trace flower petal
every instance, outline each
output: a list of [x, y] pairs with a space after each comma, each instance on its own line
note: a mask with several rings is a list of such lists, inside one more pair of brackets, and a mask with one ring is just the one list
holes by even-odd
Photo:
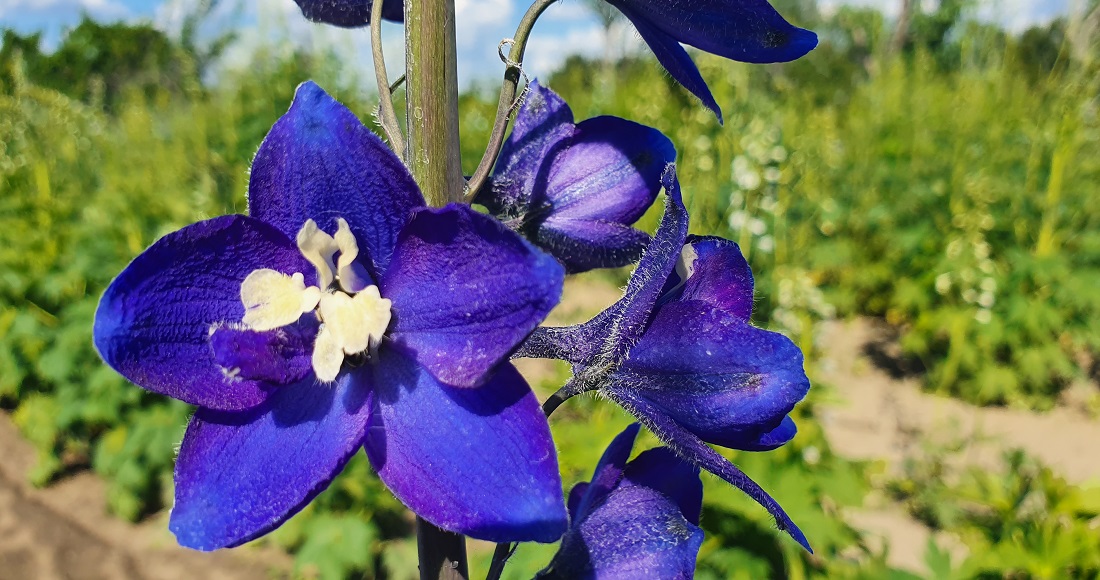
[[475, 201], [484, 205], [495, 215], [510, 217], [519, 217], [548, 203], [544, 197], [545, 187], [539, 189], [540, 196], [535, 196], [535, 184], [540, 177], [545, 182], [549, 167], [544, 167], [544, 161], [549, 153], [574, 136], [575, 130], [572, 111], [562, 98], [548, 88], [544, 87], [534, 80], [531, 84], [523, 105], [517, 116], [511, 133], [503, 145], [497, 161], [491, 183], [480, 191]]
[[613, 378], [616, 388], [630, 390], [659, 408], [668, 416], [705, 441], [728, 447], [737, 447], [739, 443], [775, 429], [809, 390], [809, 381], [804, 372], [802, 354], [796, 345], [783, 335], [753, 327], [735, 316], [716, 310], [709, 304], [697, 301], [671, 302], [660, 308], [647, 330]]
[[598, 268], [608, 268], [625, 266], [639, 259], [651, 238], [646, 233], [620, 223], [590, 220], [574, 220], [551, 217], [542, 224], [534, 240], [537, 245], [544, 249], [563, 263], [568, 273], [578, 273]]
[[584, 493], [575, 507], [570, 509], [573, 526], [587, 517], [590, 511], [597, 506], [618, 486], [621, 481], [637, 435], [640, 429], [640, 424], [635, 423], [628, 426], [623, 432], [616, 436], [601, 457], [593, 473], [592, 479], [584, 485]]
[[203, 551], [239, 545], [274, 529], [302, 508], [328, 485], [361, 446], [371, 419], [372, 397], [369, 373], [358, 372], [341, 375], [334, 384], [319, 384], [314, 377], [277, 389], [263, 406], [237, 414], [198, 409], [185, 435], [176, 466], [175, 502], [169, 525], [181, 545]]
[[548, 255], [537, 250], [491, 217], [475, 212], [467, 206], [451, 205], [444, 208], [420, 210], [401, 234], [391, 267], [381, 282], [382, 295], [392, 301], [394, 318], [390, 333], [393, 343], [430, 371], [439, 380], [449, 385], [465, 387], [478, 385], [490, 370], [506, 357], [559, 301], [564, 277], [562, 267]]
[[785, 416], [777, 427], [766, 432], [755, 434], [746, 432], [742, 438], [731, 441], [725, 446], [730, 448], [748, 451], [755, 451], [759, 452], [772, 450], [782, 446], [792, 440], [797, 433], [797, 427], [791, 416]]
[[273, 224], [294, 240], [308, 219], [313, 219], [321, 230], [331, 235], [337, 232], [339, 218], [345, 218], [363, 254], [359, 260], [368, 264], [375, 279], [387, 267], [399, 232], [415, 208], [425, 205], [419, 189], [401, 162], [378, 137], [365, 127], [353, 113], [311, 81], [299, 86], [289, 111], [277, 121], [261, 145], [252, 166], [249, 188], [249, 215]]
[[[663, 31], [625, 3], [612, 3], [618, 6], [625, 16], [630, 20], [663, 67], [669, 72], [672, 77], [702, 101], [703, 105], [714, 112], [719, 122], [723, 122], [723, 116], [720, 108], [695, 64], [676, 38]], [[681, 8], [679, 12], [691, 11]]]
[[580, 364], [601, 366], [618, 365], [643, 332], [665, 281], [676, 266], [682, 246], [687, 234], [688, 214], [683, 204], [674, 166], [670, 165], [662, 175], [662, 184], [666, 191], [666, 206], [662, 220], [651, 242], [645, 251], [629, 281], [623, 297], [589, 321], [575, 326], [557, 328], [541, 327], [535, 330], [515, 353], [514, 357], [557, 358]]
[[[698, 469], [677, 457], [666, 448], [652, 449], [642, 453], [633, 461], [623, 466], [637, 430], [635, 425], [632, 430], [617, 437], [597, 468], [594, 478], [613, 482], [608, 488], [594, 491], [602, 486], [595, 483], [577, 485], [571, 495], [581, 492], [586, 496], [576, 514], [558, 552], [548, 568], [539, 574], [537, 578], [692, 578], [703, 537], [698, 521], [702, 498], [702, 487]], [[615, 447], [625, 442], [625, 453]], [[607, 461], [613, 452], [616, 456], [613, 461]]]
[[775, 518], [779, 529], [786, 532], [802, 546], [812, 552], [806, 537], [774, 499], [738, 468], [693, 434], [685, 429], [646, 399], [638, 396], [632, 389], [613, 386], [602, 390], [606, 395], [636, 417], [662, 441], [686, 460], [720, 477], [744, 492], [761, 505]]
[[659, 304], [674, 300], [696, 300], [705, 302], [734, 315], [747, 322], [751, 319], [753, 304], [754, 279], [751, 269], [736, 243], [722, 238], [710, 236], [689, 236], [681, 254], [681, 262], [667, 280]]
[[[312, 21], [348, 28], [361, 27], [369, 24], [373, 4], [373, 0], [295, 0], [302, 12], [303, 16]], [[384, 0], [382, 11], [383, 19], [399, 22], [403, 21], [404, 9], [402, 0]]]
[[263, 402], [271, 383], [228, 376], [213, 356], [209, 337], [215, 325], [239, 322], [245, 313], [240, 294], [242, 281], [256, 269], [272, 269], [286, 274], [303, 273], [308, 284], [316, 284], [314, 268], [303, 258], [292, 241], [275, 228], [259, 220], [231, 214], [195, 224], [161, 238], [126, 267], [110, 285], [98, 305], [93, 332], [95, 347], [106, 362], [129, 380], [146, 389], [204, 407], [226, 410], [241, 410]]
[[270, 330], [258, 331], [237, 324], [219, 325], [212, 327], [209, 339], [214, 358], [224, 372], [242, 379], [264, 381], [278, 385], [284, 385], [296, 382], [311, 372], [310, 360], [314, 339], [317, 335], [318, 324], [314, 316], [304, 316], [297, 323]]
[[375, 366], [377, 379], [376, 418], [365, 443], [371, 462], [390, 490], [417, 514], [441, 528], [491, 542], [526, 541], [551, 542], [558, 539], [567, 527], [555, 450], [547, 422], [537, 401], [517, 371], [509, 364], [501, 365], [497, 373], [479, 389], [457, 389], [446, 387], [401, 353], [383, 349]]
[[635, 25], [641, 20], [681, 42], [711, 53], [741, 62], [758, 63], [788, 62], [803, 56], [817, 45], [817, 36], [813, 32], [792, 26], [765, 0], [691, 0], [691, 2], [663, 0], [607, 0], [613, 5], [620, 8]]

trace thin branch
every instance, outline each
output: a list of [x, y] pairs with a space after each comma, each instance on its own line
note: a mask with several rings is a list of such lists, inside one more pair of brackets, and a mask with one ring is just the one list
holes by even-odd
[[516, 95], [522, 71], [522, 62], [526, 46], [532, 29], [539, 16], [552, 4], [559, 0], [535, 0], [521, 20], [511, 44], [511, 50], [505, 62], [506, 69], [499, 99], [497, 112], [487, 148], [476, 170], [466, 185], [465, 202], [471, 202], [479, 190], [486, 182], [503, 145], [511, 114], [517, 104]]
[[[382, 10], [383, 0], [375, 0], [373, 4], [370, 24], [372, 51], [376, 80], [379, 94], [379, 107], [381, 124], [393, 150], [404, 160], [405, 154], [405, 144], [398, 121], [392, 98], [393, 90], [389, 83], [384, 56], [381, 33]], [[404, 79], [403, 75], [398, 82]]]

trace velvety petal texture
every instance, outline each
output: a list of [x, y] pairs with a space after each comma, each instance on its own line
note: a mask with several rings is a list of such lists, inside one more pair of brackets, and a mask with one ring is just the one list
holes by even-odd
[[606, 0], [619, 9], [635, 26], [642, 37], [672, 76], [698, 97], [721, 118], [721, 112], [691, 59], [679, 44], [686, 44], [707, 52], [742, 62], [759, 63], [787, 62], [803, 56], [817, 45], [817, 36], [812, 32], [791, 25], [765, 0]]
[[487, 383], [476, 389], [455, 389], [438, 383], [431, 375], [396, 351], [383, 352], [376, 368], [376, 412], [366, 445], [371, 462], [386, 485], [417, 514], [439, 527], [491, 542], [524, 541], [553, 542], [561, 536], [567, 526], [554, 445], [540, 405], [521, 376], [510, 364], [503, 364]]
[[698, 469], [664, 448], [652, 449], [642, 453], [633, 461], [626, 463], [639, 426], [633, 425], [613, 441], [597, 467], [591, 483], [577, 485], [571, 494], [571, 527], [562, 540], [561, 548], [549, 565], [537, 578], [585, 579], [692, 578], [704, 533], [697, 525], [702, 499], [702, 487]]
[[[401, 234], [393, 265], [381, 281], [382, 294], [394, 302], [393, 344], [411, 356], [445, 384], [462, 387], [478, 386], [484, 379], [488, 371], [504, 360], [517, 344], [541, 322], [560, 299], [564, 276], [561, 266], [549, 256], [530, 245], [495, 220], [461, 205], [451, 205], [444, 208], [420, 210]], [[426, 288], [439, 290], [425, 293]]]
[[294, 240], [307, 220], [313, 219], [321, 230], [331, 235], [338, 231], [338, 218], [346, 220], [359, 246], [359, 261], [367, 264], [371, 274], [376, 277], [388, 267], [398, 234], [417, 208], [424, 206], [424, 200], [417, 186], [401, 162], [380, 139], [364, 126], [354, 114], [311, 81], [299, 86], [289, 111], [277, 121], [261, 145], [252, 165], [249, 188], [249, 214], [274, 225]]
[[675, 160], [676, 152], [670, 141], [657, 130], [615, 117], [596, 117], [574, 125], [572, 112], [562, 99], [549, 89], [533, 82], [512, 134], [505, 144], [490, 185], [481, 191], [477, 200], [530, 239], [562, 261], [570, 272], [625, 265], [637, 259], [646, 246], [649, 236], [630, 227], [651, 205], [660, 189], [660, 178], [667, 165]]
[[[311, 21], [349, 28], [365, 26], [369, 24], [374, 0], [295, 0], [304, 16]], [[402, 0], [384, 0], [382, 15], [384, 19], [399, 22], [403, 21], [404, 9]]]
[[171, 512], [170, 526], [181, 545], [203, 551], [239, 545], [274, 529], [320, 493], [360, 448], [371, 420], [372, 394], [369, 373], [343, 373], [334, 384], [322, 385], [313, 377], [275, 391], [261, 407], [242, 413], [226, 413], [200, 408], [191, 421], [182, 444], [176, 466], [175, 504]]
[[94, 344], [104, 360], [129, 380], [151, 391], [211, 409], [238, 410], [259, 405], [273, 386], [261, 376], [245, 377], [228, 373], [215, 357], [210, 338], [218, 326], [240, 322], [245, 312], [239, 292], [243, 281], [254, 269], [272, 269], [286, 274], [303, 273], [309, 283], [316, 283], [314, 271], [291, 240], [275, 228], [259, 220], [245, 216], [229, 215], [193, 224], [158, 240], [124, 269], [108, 287], [98, 306], [93, 331]]
[[562, 391], [568, 396], [596, 389], [635, 415], [673, 450], [697, 466], [719, 475], [758, 501], [775, 517], [778, 525], [808, 549], [805, 537], [773, 498], [705, 443], [752, 451], [772, 450], [793, 438], [797, 429], [788, 414], [809, 389], [800, 350], [787, 337], [751, 326], [752, 273], [736, 245], [728, 240], [687, 236], [687, 216], [673, 170], [662, 176], [668, 199], [661, 224], [628, 283], [623, 298], [587, 323], [571, 327], [538, 329], [516, 352], [516, 356], [561, 358], [572, 363], [574, 376]]

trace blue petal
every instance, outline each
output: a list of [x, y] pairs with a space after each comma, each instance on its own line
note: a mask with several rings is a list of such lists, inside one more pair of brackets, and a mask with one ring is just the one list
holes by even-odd
[[701, 100], [703, 104], [715, 114], [719, 122], [724, 122], [721, 110], [693, 61], [677, 40], [624, 5], [619, 8], [635, 26], [643, 40], [645, 41], [659, 61], [673, 78]]
[[628, 388], [609, 387], [603, 390], [606, 395], [636, 417], [662, 441], [686, 460], [720, 477], [744, 492], [761, 505], [773, 516], [779, 529], [786, 532], [803, 547], [812, 552], [806, 537], [774, 499], [738, 468], [668, 416], [658, 407]]
[[273, 127], [261, 145], [252, 166], [249, 188], [249, 215], [273, 224], [293, 240], [307, 219], [313, 219], [321, 229], [331, 234], [337, 230], [336, 218], [345, 218], [358, 242], [362, 260], [367, 260], [376, 279], [388, 266], [398, 234], [415, 209], [425, 204], [419, 189], [401, 162], [378, 137], [365, 127], [353, 113], [311, 81], [299, 86], [290, 109]]
[[640, 454], [625, 467], [624, 479], [633, 484], [645, 486], [660, 492], [675, 502], [683, 515], [691, 524], [699, 525], [703, 491], [699, 475], [699, 468], [677, 456], [669, 448], [661, 447], [648, 450]]
[[451, 386], [476, 386], [539, 324], [560, 299], [564, 276], [561, 266], [549, 256], [539, 251], [491, 217], [475, 212], [467, 206], [452, 205], [439, 209], [426, 209], [418, 212], [401, 235], [392, 265], [381, 282], [382, 295], [393, 301], [394, 320], [390, 333], [393, 343], [430, 371], [437, 379]]
[[671, 302], [660, 308], [646, 332], [614, 377], [615, 388], [630, 389], [705, 441], [728, 447], [737, 447], [739, 443], [776, 428], [809, 390], [809, 382], [803, 368], [803, 356], [797, 346], [783, 335], [753, 327], [737, 317], [717, 310], [702, 301]]
[[[709, 236], [688, 236], [683, 257], [690, 260], [690, 264], [685, 263], [685, 271], [675, 270], [666, 282], [659, 304], [674, 300], [697, 300], [705, 302], [734, 315], [747, 322], [752, 318], [754, 283], [752, 271], [736, 243], [722, 238]], [[687, 275], [686, 279], [681, 279], [681, 273]]]
[[552, 542], [558, 539], [567, 527], [555, 450], [547, 422], [532, 392], [511, 364], [502, 364], [495, 376], [479, 389], [455, 389], [444, 386], [413, 362], [397, 352], [384, 349], [375, 365], [377, 389], [375, 421], [370, 430], [366, 445], [371, 462], [391, 491], [414, 512], [441, 528], [493, 542], [524, 541]]
[[209, 337], [216, 326], [240, 321], [245, 311], [239, 293], [244, 278], [255, 269], [269, 268], [289, 274], [303, 272], [308, 284], [317, 284], [313, 268], [284, 234], [260, 220], [231, 214], [195, 224], [161, 238], [126, 267], [110, 285], [98, 305], [93, 331], [94, 343], [103, 360], [129, 380], [146, 389], [204, 407], [226, 410], [241, 410], [262, 403], [273, 384], [260, 380], [230, 378], [215, 359]]
[[[349, 28], [360, 27], [369, 24], [373, 4], [373, 0], [295, 0], [305, 17], [311, 21], [329, 24]], [[403, 21], [404, 9], [402, 0], [384, 0], [382, 15], [384, 19], [399, 22]]]
[[312, 371], [311, 360], [312, 349], [318, 326], [317, 318], [311, 314], [302, 317], [298, 323], [266, 331], [256, 331], [236, 325], [217, 326], [211, 333], [209, 339], [215, 361], [225, 372], [241, 379], [263, 381], [281, 385], [293, 383], [307, 376]]
[[607, 0], [623, 11], [634, 24], [644, 21], [680, 42], [710, 53], [741, 62], [758, 63], [786, 62], [799, 58], [817, 46], [817, 36], [813, 32], [792, 26], [765, 0]]
[[636, 425], [616, 438], [596, 469], [593, 483], [577, 485], [570, 496], [584, 495], [558, 552], [547, 569], [538, 574], [537, 578], [692, 578], [697, 555], [703, 539], [703, 531], [697, 526], [702, 498], [702, 488], [698, 470], [664, 448], [646, 451], [623, 467], [638, 429]]
[[176, 465], [175, 505], [171, 513], [170, 526], [181, 545], [202, 551], [239, 545], [262, 535], [283, 523], [325, 488], [361, 446], [371, 419], [371, 395], [369, 373], [341, 374], [334, 384], [321, 384], [312, 376], [294, 385], [279, 388], [260, 408], [238, 413], [217, 412], [200, 408], [187, 429]]
[[670, 165], [662, 176], [662, 183], [666, 191], [666, 205], [664, 214], [653, 239], [643, 255], [629, 281], [623, 298], [584, 324], [562, 328], [539, 327], [516, 352], [515, 357], [557, 358], [585, 365], [618, 365], [643, 332], [665, 282], [677, 263], [683, 243], [687, 235], [688, 215], [683, 203], [674, 167]]
[[486, 206], [496, 216], [517, 217], [526, 214], [530, 209], [542, 206], [548, 200], [534, 197], [535, 182], [543, 168], [546, 157], [553, 149], [574, 135], [573, 113], [567, 104], [556, 93], [533, 80], [523, 104], [517, 115], [511, 134], [502, 147], [491, 182], [480, 191], [475, 201]]
[[650, 240], [650, 235], [620, 223], [595, 220], [574, 220], [551, 217], [542, 224], [535, 237], [535, 243], [562, 262], [568, 273], [578, 273], [599, 268], [621, 267], [636, 261], [643, 253]]
[[640, 429], [640, 424], [634, 423], [627, 427], [623, 432], [616, 436], [601, 457], [593, 473], [592, 480], [584, 485], [584, 493], [575, 507], [570, 509], [571, 517], [574, 521], [574, 525], [586, 518], [591, 510], [603, 502], [607, 495], [618, 486], [623, 477], [623, 473], [632, 450], [635, 439]]
[[797, 432], [797, 427], [791, 416], [785, 416], [778, 427], [759, 434], [745, 433], [742, 439], [732, 441], [725, 446], [736, 449], [759, 452], [772, 450], [782, 446], [793, 439]]

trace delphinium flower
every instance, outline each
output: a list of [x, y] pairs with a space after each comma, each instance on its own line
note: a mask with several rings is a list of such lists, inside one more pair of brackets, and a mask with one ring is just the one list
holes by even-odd
[[[662, 65], [676, 80], [696, 96], [721, 119], [721, 110], [693, 61], [682, 45], [688, 45], [712, 54], [746, 63], [775, 63], [796, 60], [817, 46], [816, 33], [791, 25], [765, 0], [605, 0], [618, 9], [634, 26]], [[365, 0], [296, 0], [307, 19], [347, 27], [368, 25], [372, 2]], [[387, 0], [383, 7], [383, 15], [388, 19], [401, 20], [401, 0]]]
[[492, 541], [555, 541], [567, 527], [556, 457], [547, 422], [527, 384], [505, 358], [559, 300], [564, 272], [559, 264], [493, 219], [458, 204], [430, 210], [401, 162], [350, 112], [313, 83], [300, 85], [290, 110], [273, 127], [254, 159], [248, 193], [249, 215], [228, 215], [200, 222], [163, 237], [140, 255], [109, 285], [95, 316], [94, 341], [104, 360], [136, 385], [198, 406], [180, 447], [170, 527], [183, 545], [203, 550], [239, 545], [278, 526], [322, 491], [363, 446], [383, 482], [414, 512], [441, 528]]
[[616, 117], [600, 116], [574, 125], [573, 112], [557, 94], [533, 81], [509, 139], [505, 143], [489, 185], [475, 199], [515, 230], [562, 261], [570, 273], [598, 268], [621, 267], [637, 260], [649, 241], [649, 235], [630, 226], [647, 211], [660, 191], [660, 177], [665, 167], [677, 157], [672, 142], [658, 130]]
[[622, 299], [586, 323], [567, 328], [540, 327], [514, 355], [559, 359], [572, 363], [573, 378], [550, 402], [550, 408], [573, 395], [596, 390], [625, 408], [681, 456], [743, 490], [775, 516], [778, 526], [808, 549], [806, 538], [772, 497], [706, 443], [734, 449], [760, 451], [774, 449], [792, 439], [796, 430], [789, 414], [810, 388], [799, 347], [782, 335], [752, 326], [753, 276], [737, 245], [723, 238], [687, 236], [687, 216], [672, 167], [662, 177], [667, 197], [666, 212], [653, 240], [630, 279]]
[[703, 531], [698, 527], [702, 500], [702, 485], [697, 468], [663, 447], [648, 450], [627, 462], [640, 425], [634, 423], [614, 439], [597, 465], [590, 482], [576, 484], [569, 495], [570, 528], [562, 538], [560, 549], [547, 568], [535, 577], [543, 579], [570, 579], [693, 578], [697, 555], [703, 540]]

